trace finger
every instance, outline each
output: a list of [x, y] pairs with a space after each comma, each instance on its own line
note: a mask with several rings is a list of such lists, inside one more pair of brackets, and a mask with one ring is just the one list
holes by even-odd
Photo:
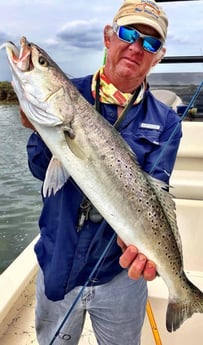
[[27, 127], [27, 123], [28, 121], [26, 116], [22, 109], [20, 107], [20, 116], [21, 122], [24, 127]]
[[141, 253], [139, 253], [135, 259], [133, 261], [130, 266], [128, 270], [128, 276], [132, 279], [139, 279], [143, 274], [144, 269], [147, 262], [147, 260], [146, 256]]
[[25, 114], [21, 108], [20, 109], [20, 117], [22, 125], [26, 128], [31, 128], [29, 129], [35, 130], [34, 126], [33, 126], [29, 120], [27, 118]]
[[152, 261], [148, 260], [146, 264], [144, 269], [143, 276], [145, 280], [150, 281], [154, 279], [155, 279], [156, 275], [157, 275], [156, 270], [156, 266]]
[[20, 106], [19, 111], [21, 116], [25, 116], [25, 114]]
[[122, 241], [120, 237], [117, 236], [117, 243], [119, 247], [120, 245], [121, 250], [124, 252], [125, 251], [127, 247], [123, 241]]
[[130, 266], [137, 256], [138, 252], [137, 248], [135, 246], [131, 246], [131, 245], [127, 247], [124, 252], [120, 257], [119, 262], [122, 268], [128, 268]]

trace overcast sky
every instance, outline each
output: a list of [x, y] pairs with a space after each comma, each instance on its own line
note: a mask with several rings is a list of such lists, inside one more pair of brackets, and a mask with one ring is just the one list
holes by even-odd
[[[12, 41], [18, 45], [21, 36], [26, 36], [28, 40], [37, 44], [45, 50], [65, 72], [73, 76], [80, 76], [95, 72], [101, 66], [103, 59], [103, 29], [106, 24], [111, 24], [115, 13], [122, 3], [122, 0], [76, 0], [8, 0], [1, 1], [0, 8], [1, 17], [0, 26], [0, 45], [7, 40]], [[169, 25], [168, 36], [166, 44], [167, 52], [167, 56], [180, 55], [203, 55], [203, 1], [171, 2], [159, 4], [165, 9], [169, 19]], [[203, 72], [203, 64], [196, 64], [184, 65], [160, 65], [156, 67], [155, 72], [194, 71], [199, 71]], [[6, 58], [5, 50], [0, 50], [0, 81], [11, 79]]]

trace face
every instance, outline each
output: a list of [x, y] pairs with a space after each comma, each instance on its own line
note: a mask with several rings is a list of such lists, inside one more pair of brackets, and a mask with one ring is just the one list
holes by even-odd
[[[125, 84], [126, 85], [133, 90], [140, 85], [145, 78], [152, 66], [154, 66], [159, 61], [161, 56], [160, 51], [154, 54], [147, 51], [143, 49], [142, 44], [142, 39], [138, 39], [135, 43], [130, 44], [122, 41], [117, 37], [116, 32], [111, 35], [105, 35], [105, 45], [108, 50], [107, 58], [105, 68], [105, 73], [114, 85], [122, 91], [122, 88], [126, 88]], [[141, 33], [159, 38], [159, 34], [152, 28], [145, 25], [140, 24], [132, 26], [136, 29]], [[165, 51], [162, 47], [163, 56]], [[105, 28], [108, 30], [109, 26]], [[130, 91], [123, 91], [128, 93]]]

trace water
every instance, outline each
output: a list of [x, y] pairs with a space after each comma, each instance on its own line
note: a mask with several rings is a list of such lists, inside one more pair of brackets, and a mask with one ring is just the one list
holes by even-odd
[[0, 274], [12, 262], [33, 239], [38, 233], [38, 220], [41, 208], [40, 181], [36, 180], [31, 174], [28, 167], [27, 162], [26, 146], [27, 140], [30, 134], [30, 130], [22, 127], [19, 118], [19, 108], [15, 105], [0, 105], [0, 196]]

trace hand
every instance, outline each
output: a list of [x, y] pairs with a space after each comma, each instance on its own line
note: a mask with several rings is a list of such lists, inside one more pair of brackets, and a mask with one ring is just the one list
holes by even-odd
[[35, 130], [34, 126], [33, 126], [29, 120], [27, 118], [25, 114], [21, 108], [20, 109], [20, 116], [21, 122], [24, 127], [29, 128], [33, 130]]
[[128, 268], [128, 276], [132, 279], [139, 279], [142, 275], [145, 280], [149, 281], [153, 280], [156, 276], [156, 267], [154, 263], [146, 258], [146, 256], [138, 251], [138, 250], [135, 246], [131, 245], [127, 247], [122, 240], [118, 237], [117, 240], [118, 245], [120, 246], [123, 252], [123, 253], [120, 258], [119, 262], [122, 268]]

